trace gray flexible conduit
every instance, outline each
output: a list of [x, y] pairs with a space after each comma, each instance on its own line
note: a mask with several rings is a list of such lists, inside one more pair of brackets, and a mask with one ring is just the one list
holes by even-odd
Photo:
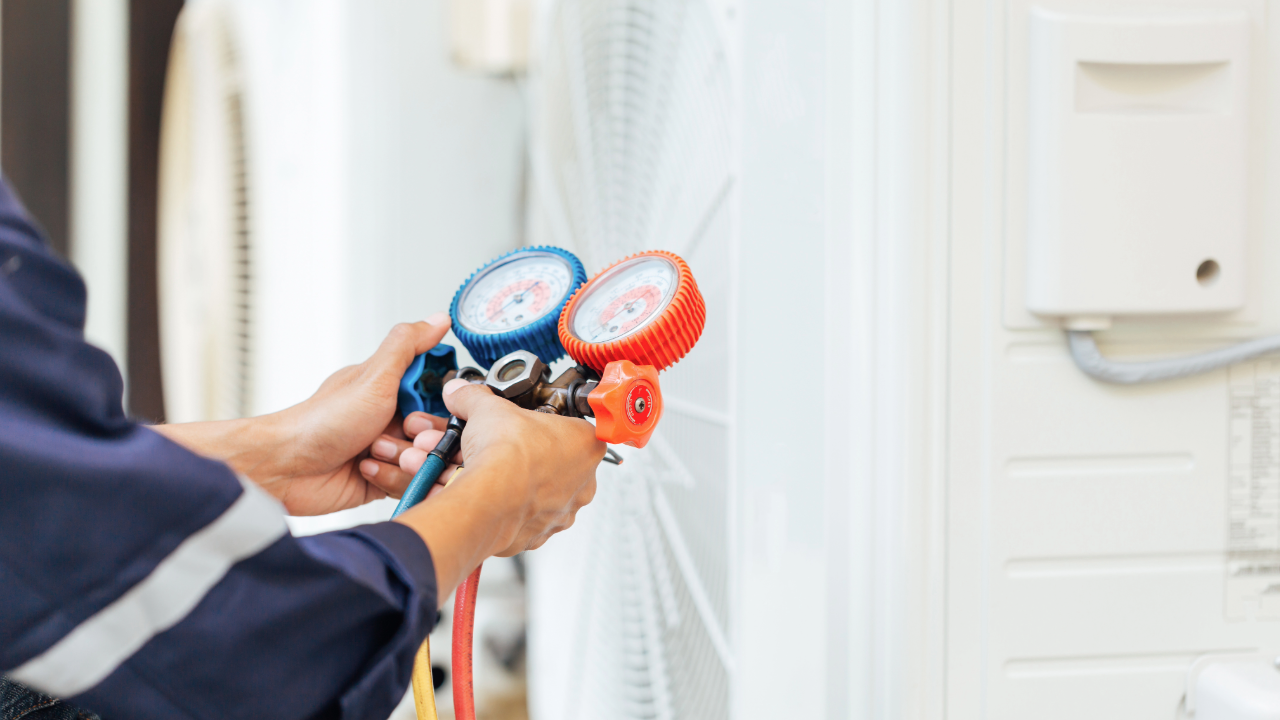
[[1151, 383], [1202, 374], [1261, 356], [1280, 351], [1280, 335], [1270, 336], [1199, 354], [1159, 360], [1136, 362], [1120, 362], [1109, 360], [1101, 354], [1091, 332], [1067, 330], [1070, 353], [1079, 369], [1091, 377], [1104, 382], [1127, 385]]

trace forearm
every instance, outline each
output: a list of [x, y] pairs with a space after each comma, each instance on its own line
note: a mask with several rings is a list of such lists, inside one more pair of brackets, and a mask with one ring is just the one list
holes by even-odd
[[224, 462], [237, 472], [261, 484], [280, 476], [283, 470], [281, 452], [280, 429], [271, 415], [259, 417], [221, 421], [198, 422], [151, 426], [151, 429], [197, 454]]

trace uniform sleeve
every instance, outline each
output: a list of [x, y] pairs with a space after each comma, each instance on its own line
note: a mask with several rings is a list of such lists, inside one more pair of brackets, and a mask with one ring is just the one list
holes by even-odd
[[0, 672], [22, 684], [74, 702], [106, 718], [362, 718], [385, 720], [408, 687], [414, 654], [435, 621], [437, 597], [432, 559], [420, 536], [401, 524], [384, 523], [304, 538], [290, 536], [277, 501], [221, 463], [200, 457], [124, 416], [121, 377], [110, 357], [82, 340], [84, 285], [73, 271], [42, 246], [33, 227], [0, 182], [0, 608]]

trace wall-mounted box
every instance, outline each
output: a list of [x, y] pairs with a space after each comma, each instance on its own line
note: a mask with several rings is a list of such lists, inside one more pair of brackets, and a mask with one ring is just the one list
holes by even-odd
[[1033, 7], [1030, 20], [1027, 281], [1027, 306], [1035, 314], [1062, 317], [1082, 325], [1112, 316], [1227, 311], [1243, 306], [1244, 296], [1249, 124], [1250, 15], [1237, 10], [1152, 9], [1117, 12], [1062, 12]]

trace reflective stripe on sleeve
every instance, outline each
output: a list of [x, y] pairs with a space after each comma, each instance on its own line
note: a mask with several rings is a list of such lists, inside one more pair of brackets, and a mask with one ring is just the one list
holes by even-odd
[[252, 482], [241, 476], [244, 492], [220, 517], [187, 538], [144, 579], [114, 602], [90, 617], [47, 650], [7, 674], [12, 680], [56, 696], [71, 697], [97, 685], [156, 635], [181, 622], [237, 562], [261, 552], [287, 533], [282, 505]]

